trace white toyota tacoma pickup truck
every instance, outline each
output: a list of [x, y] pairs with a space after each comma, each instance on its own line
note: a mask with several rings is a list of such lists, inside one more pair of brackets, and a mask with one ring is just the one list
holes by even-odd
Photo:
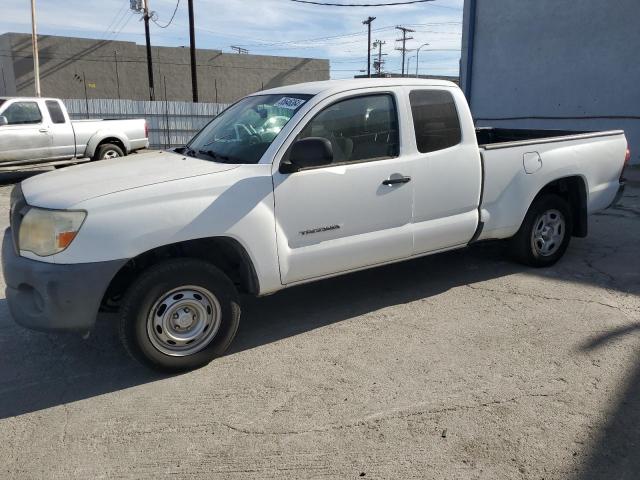
[[587, 215], [609, 207], [623, 188], [622, 173], [629, 152], [623, 131], [589, 133], [475, 128], [466, 100], [457, 86], [449, 82], [409, 79], [368, 79], [300, 84], [259, 92], [240, 100], [210, 122], [186, 146], [173, 151], [143, 154], [134, 159], [85, 164], [27, 179], [11, 193], [11, 227], [5, 233], [2, 258], [10, 310], [17, 323], [36, 330], [89, 332], [101, 307], [118, 311], [120, 335], [128, 351], [141, 362], [163, 370], [182, 370], [200, 367], [223, 353], [232, 342], [240, 321], [240, 294], [267, 295], [287, 287], [353, 271], [463, 247], [480, 240], [508, 239], [515, 259], [537, 268], [551, 265], [563, 255], [572, 236], [587, 235]]

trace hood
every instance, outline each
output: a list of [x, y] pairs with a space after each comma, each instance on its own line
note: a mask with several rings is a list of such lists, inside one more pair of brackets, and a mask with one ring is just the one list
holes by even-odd
[[35, 176], [22, 182], [22, 190], [28, 204], [48, 208], [64, 209], [89, 199], [135, 188], [197, 176], [213, 174], [239, 168], [238, 164], [223, 164], [164, 151], [132, 155], [116, 159], [87, 163]]

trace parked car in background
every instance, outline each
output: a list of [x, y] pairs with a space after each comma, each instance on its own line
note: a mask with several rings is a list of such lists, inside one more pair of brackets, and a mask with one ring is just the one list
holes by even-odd
[[0, 97], [0, 170], [15, 170], [31, 164], [45, 164], [62, 165], [76, 163], [81, 160], [95, 160], [110, 159], [124, 156], [132, 152], [148, 147], [148, 131], [145, 119], [109, 120], [71, 120], [65, 106], [61, 100], [52, 98], [38, 98], [20, 97], [16, 98]]
[[587, 215], [609, 207], [623, 188], [622, 171], [630, 156], [623, 131], [589, 132], [476, 129], [464, 95], [454, 83], [432, 80], [403, 79], [367, 79], [291, 85], [254, 94], [237, 102], [203, 128], [184, 148], [142, 155], [135, 159], [82, 165], [27, 179], [14, 189], [11, 200], [11, 227], [5, 232], [2, 259], [9, 308], [16, 322], [37, 330], [89, 332], [100, 307], [119, 308], [120, 336], [132, 356], [157, 369], [182, 370], [203, 366], [230, 346], [240, 323], [240, 294], [267, 295], [288, 287], [367, 268], [459, 248], [481, 240], [507, 239], [514, 258], [533, 267], [550, 267], [564, 255], [572, 236], [585, 237], [588, 230]]

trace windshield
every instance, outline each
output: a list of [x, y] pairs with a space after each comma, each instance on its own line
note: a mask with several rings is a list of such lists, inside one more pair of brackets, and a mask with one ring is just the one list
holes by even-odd
[[269, 146], [295, 113], [304, 105], [311, 95], [279, 94], [246, 97], [230, 107], [211, 122], [190, 141], [185, 150], [187, 154], [201, 158], [220, 162], [250, 164], [257, 163]]

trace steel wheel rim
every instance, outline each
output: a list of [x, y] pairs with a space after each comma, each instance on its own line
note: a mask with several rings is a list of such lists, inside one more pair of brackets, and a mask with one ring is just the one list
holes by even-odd
[[218, 332], [221, 321], [221, 309], [219, 301], [213, 293], [203, 287], [188, 285], [173, 289], [163, 294], [152, 306], [147, 317], [147, 331], [149, 339], [155, 348], [166, 355], [175, 356], [188, 356], [200, 351], [209, 345]]
[[556, 253], [562, 245], [566, 232], [566, 222], [562, 213], [556, 209], [550, 209], [539, 215], [536, 219], [532, 233], [531, 240], [532, 247], [539, 256], [547, 257]]
[[105, 159], [110, 159], [117, 158], [119, 157], [119, 153], [116, 151], [112, 149], [111, 149], [109, 150], [108, 150], [104, 153], [102, 158]]

